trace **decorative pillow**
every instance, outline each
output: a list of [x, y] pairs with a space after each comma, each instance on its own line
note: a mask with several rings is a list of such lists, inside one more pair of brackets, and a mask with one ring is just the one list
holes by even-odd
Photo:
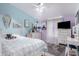
[[11, 34], [6, 34], [6, 37], [5, 38], [9, 40], [9, 39], [13, 39], [17, 37], [15, 36], [14, 36]]
[[6, 34], [5, 33], [1, 33], [0, 36], [0, 38], [5, 38], [6, 36]]
[[6, 38], [5, 36], [6, 39], [11, 39], [11, 34], [6, 34]]

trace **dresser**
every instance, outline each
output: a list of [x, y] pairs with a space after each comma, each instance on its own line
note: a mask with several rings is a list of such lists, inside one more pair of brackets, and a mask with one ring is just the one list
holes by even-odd
[[63, 43], [66, 44], [66, 41], [68, 37], [71, 37], [71, 29], [58, 29], [58, 41], [59, 43]]

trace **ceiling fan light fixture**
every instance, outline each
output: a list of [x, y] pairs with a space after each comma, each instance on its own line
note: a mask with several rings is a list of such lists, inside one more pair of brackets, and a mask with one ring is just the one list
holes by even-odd
[[44, 7], [40, 7], [42, 8], [37, 8], [35, 9], [39, 12], [43, 12]]
[[42, 7], [43, 5], [43, 3], [38, 3], [33, 6], [37, 7]]
[[44, 3], [38, 3], [34, 6], [36, 7], [36, 11], [40, 13], [42, 13], [44, 8], [43, 4], [44, 6]]

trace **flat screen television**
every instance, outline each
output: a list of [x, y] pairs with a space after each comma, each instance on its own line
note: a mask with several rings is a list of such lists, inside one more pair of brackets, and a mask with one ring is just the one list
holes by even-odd
[[70, 21], [66, 21], [62, 22], [59, 22], [58, 25], [58, 29], [70, 29], [71, 28], [71, 24]]

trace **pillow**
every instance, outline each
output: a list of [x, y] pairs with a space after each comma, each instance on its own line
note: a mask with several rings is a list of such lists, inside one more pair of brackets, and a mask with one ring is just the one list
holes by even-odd
[[6, 39], [10, 40], [16, 38], [16, 36], [14, 36], [11, 34], [6, 34], [5, 40]]
[[0, 36], [0, 38], [5, 38], [6, 36], [6, 34], [5, 33], [1, 33]]

